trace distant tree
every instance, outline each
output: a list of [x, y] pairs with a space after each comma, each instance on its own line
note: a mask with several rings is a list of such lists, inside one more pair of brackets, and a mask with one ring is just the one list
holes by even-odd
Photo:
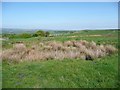
[[38, 34], [35, 33], [31, 36], [35, 37], [38, 37]]
[[11, 39], [12, 38], [16, 38], [16, 34], [8, 34], [7, 37]]
[[88, 32], [88, 30], [84, 30], [84, 32]]
[[33, 35], [36, 36], [45, 36], [45, 32], [41, 30], [39, 30]]
[[9, 37], [9, 34], [2, 34], [3, 39], [5, 37]]
[[45, 32], [45, 36], [47, 37], [51, 34], [49, 32]]

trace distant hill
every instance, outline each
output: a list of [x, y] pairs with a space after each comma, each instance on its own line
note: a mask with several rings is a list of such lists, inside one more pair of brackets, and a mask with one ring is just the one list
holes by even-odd
[[33, 33], [37, 31], [38, 30], [49, 31], [51, 33], [57, 34], [60, 33], [58, 34], [62, 33], [60, 34], [64, 33], [73, 32], [74, 30], [71, 31], [67, 30], [55, 30], [41, 29], [22, 29], [8, 28], [2, 28], [2, 33], [5, 34], [14, 34], [27, 33]]
[[[37, 31], [38, 30], [48, 31], [52, 34], [57, 34], [70, 33], [81, 31], [83, 30], [55, 30], [41, 29], [19, 29], [15, 28], [17, 29], [13, 28], [2, 28], [2, 33], [5, 34], [14, 34], [27, 33], [33, 33]], [[116, 29], [101, 29], [102, 30], [118, 30]], [[84, 31], [89, 31], [87, 29]], [[100, 30], [100, 29], [96, 29], [96, 30]]]
[[2, 33], [5, 34], [13, 34], [14, 32], [14, 34], [27, 33], [32, 33], [38, 30], [28, 29], [16, 29], [6, 28], [2, 28]]

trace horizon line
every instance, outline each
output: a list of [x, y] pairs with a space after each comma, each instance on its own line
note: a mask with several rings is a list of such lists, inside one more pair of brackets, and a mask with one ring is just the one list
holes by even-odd
[[90, 28], [82, 29], [48, 29], [36, 28], [9, 28], [4, 27], [0, 28], [1, 29], [16, 29], [29, 30], [37, 30], [35, 29], [40, 30], [102, 30], [115, 29], [120, 29], [118, 28], [95, 28], [91, 29], [93, 28], [89, 29]]

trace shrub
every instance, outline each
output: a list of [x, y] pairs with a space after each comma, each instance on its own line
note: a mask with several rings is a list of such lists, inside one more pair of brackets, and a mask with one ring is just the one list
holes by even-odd
[[45, 32], [41, 30], [38, 30], [35, 34], [38, 36], [45, 36]]
[[45, 36], [47, 37], [51, 34], [49, 32], [45, 32]]

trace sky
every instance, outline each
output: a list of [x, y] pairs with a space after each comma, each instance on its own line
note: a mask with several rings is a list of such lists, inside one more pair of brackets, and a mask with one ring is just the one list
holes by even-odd
[[118, 28], [118, 3], [116, 2], [3, 2], [2, 5], [2, 28], [13, 28], [32, 29], [44, 29], [63, 30], [72, 30], [91, 29], [109, 29]]

